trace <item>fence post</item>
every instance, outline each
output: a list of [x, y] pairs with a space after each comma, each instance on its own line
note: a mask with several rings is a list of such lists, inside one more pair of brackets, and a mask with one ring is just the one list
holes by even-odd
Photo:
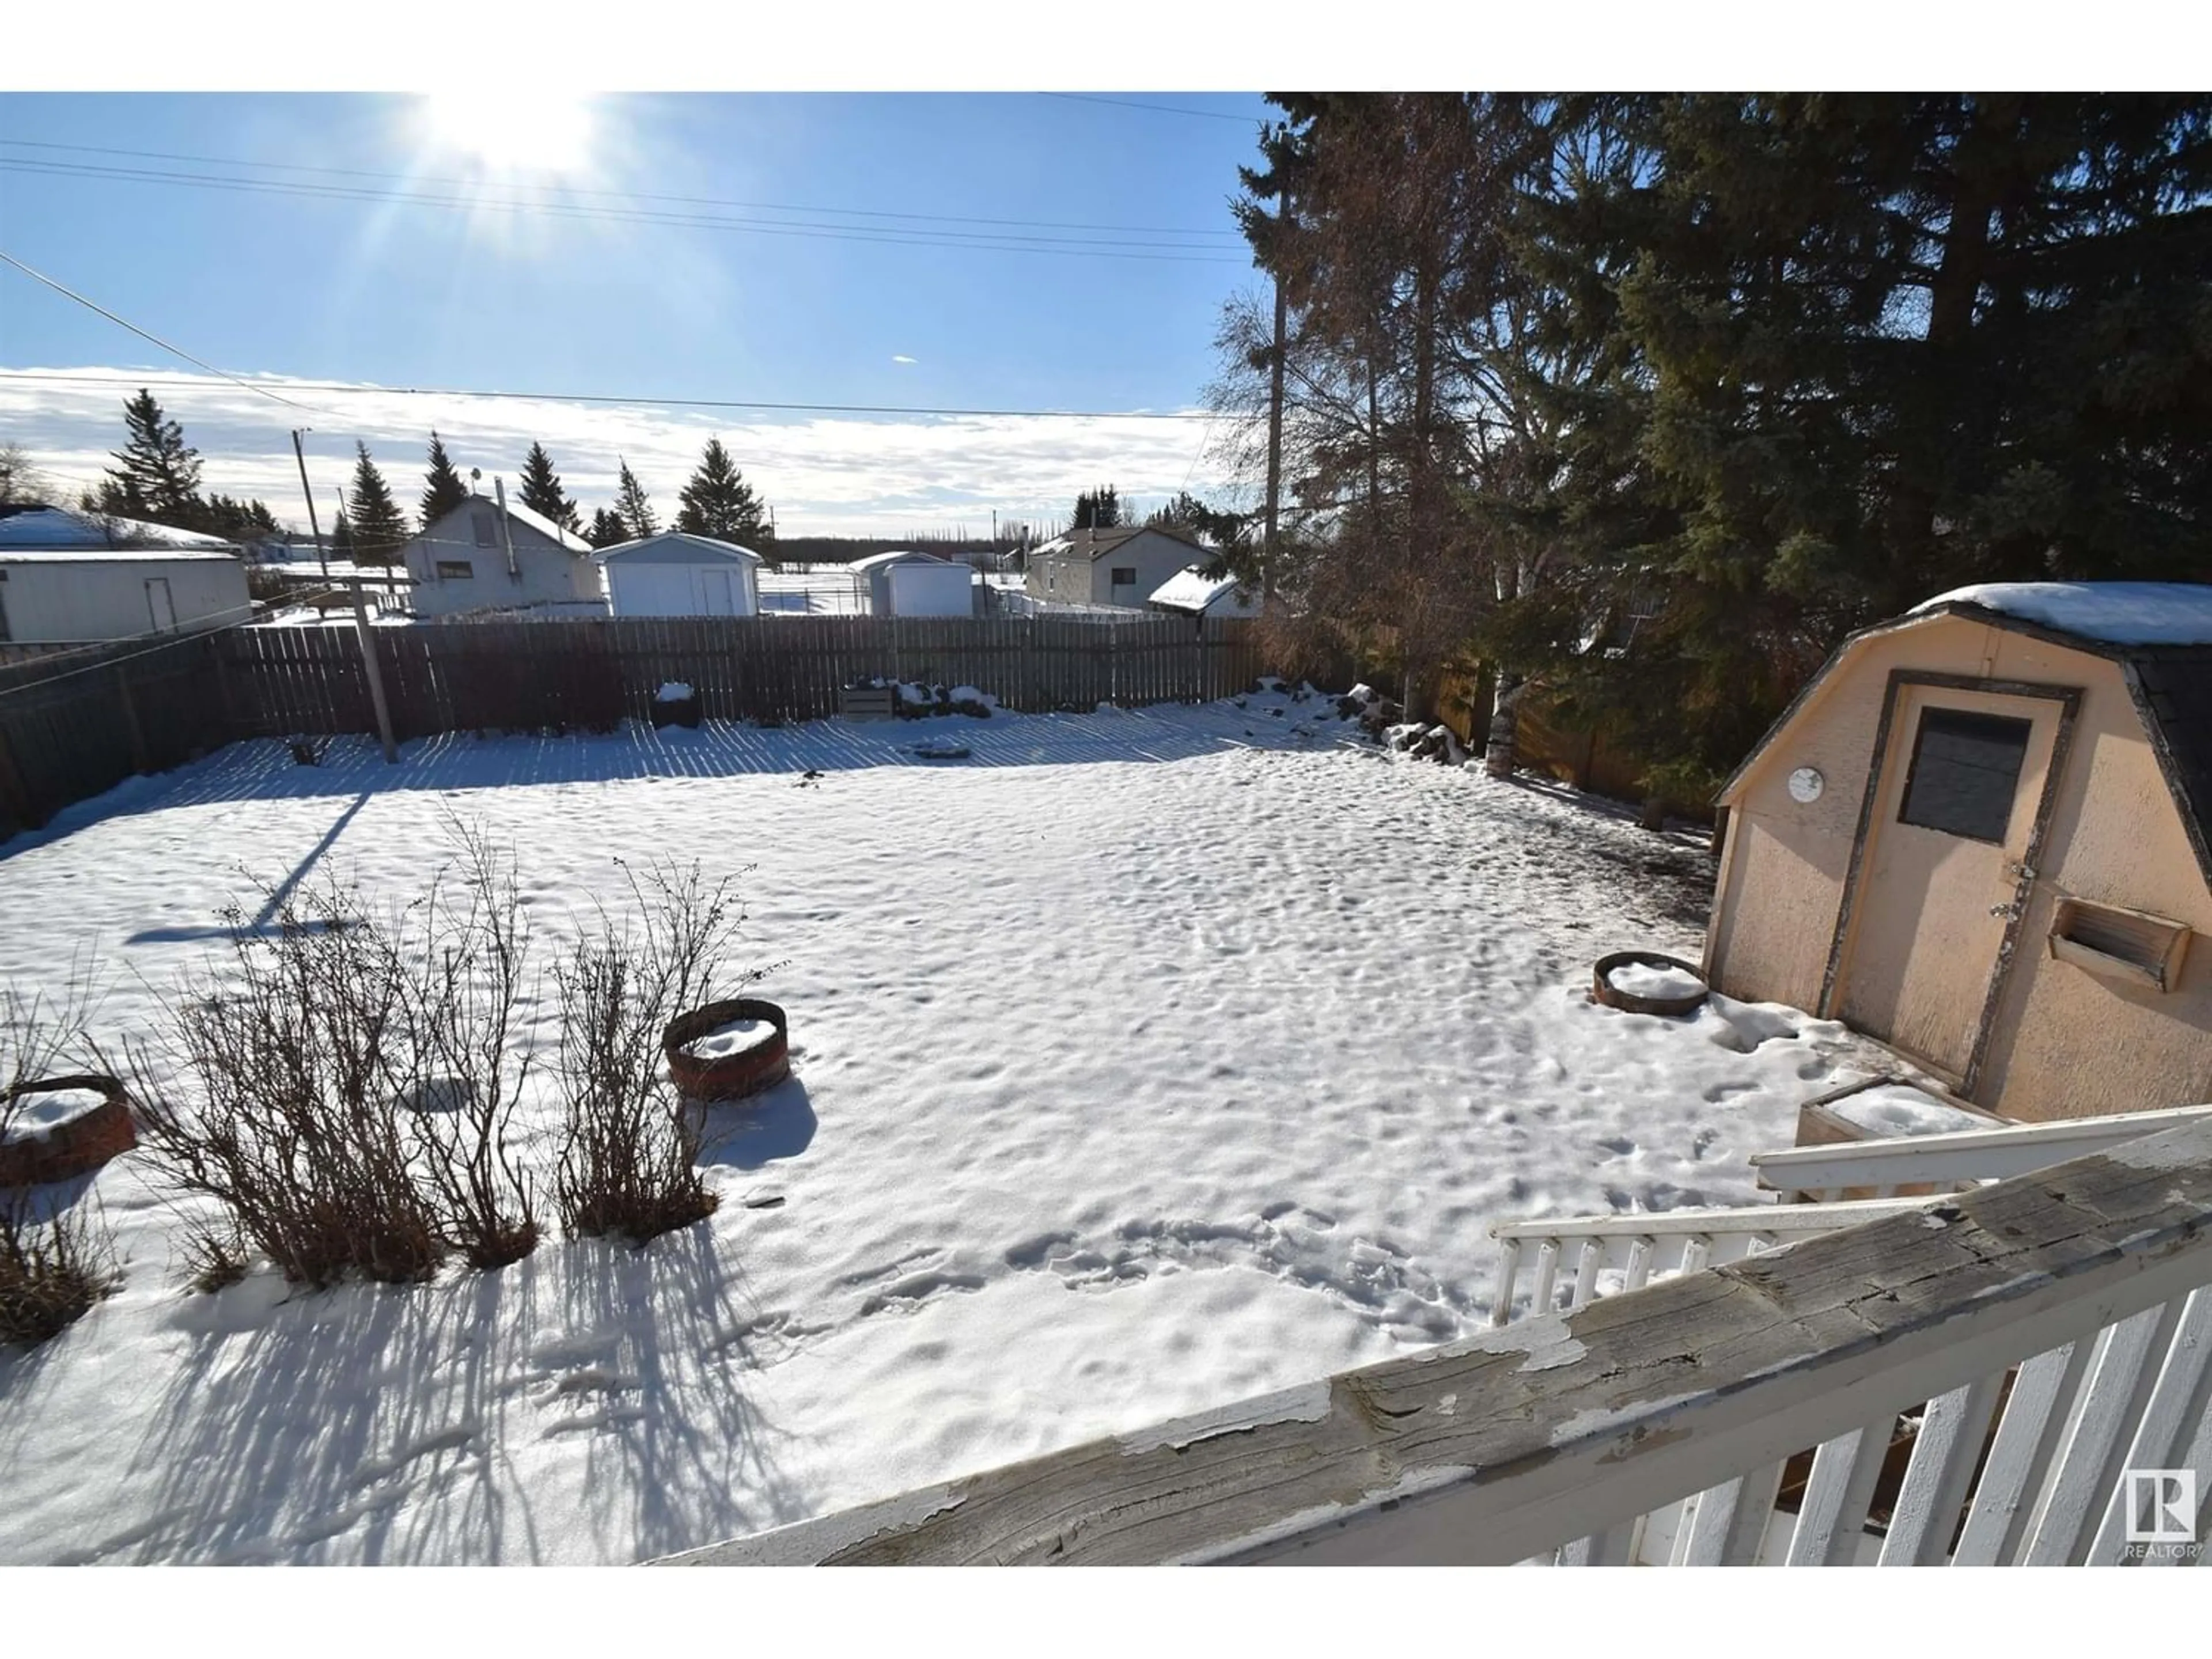
[[115, 670], [117, 688], [134, 773], [143, 774], [150, 770], [150, 763], [143, 730], [132, 694], [127, 669], [118, 665]]

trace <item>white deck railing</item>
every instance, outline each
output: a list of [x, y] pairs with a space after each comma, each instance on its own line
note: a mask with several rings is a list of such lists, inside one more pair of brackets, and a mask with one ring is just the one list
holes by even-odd
[[[1743, 1259], [1781, 1244], [1924, 1206], [1929, 1200], [1890, 1200], [1816, 1205], [1764, 1205], [1643, 1213], [1557, 1218], [1504, 1224], [1491, 1229], [1500, 1247], [1492, 1295], [1492, 1325], [1497, 1327], [1537, 1314], [1578, 1309], [1599, 1296], [1642, 1289], [1650, 1282]], [[1562, 1281], [1561, 1270], [1571, 1262], [1571, 1275]]]
[[[2073, 1161], [1430, 1350], [1134, 1434], [1109, 1438], [686, 1556], [684, 1562], [1516, 1562], [1563, 1550], [1571, 1560], [2072, 1563], [2129, 1559], [2127, 1472], [2190, 1468], [2212, 1491], [2212, 1122], [2199, 1119]], [[1786, 1472], [1809, 1462], [1802, 1486], [1778, 1505]], [[1900, 1478], [1889, 1454], [1917, 1413]]]
[[1921, 1136], [1800, 1147], [1755, 1155], [1751, 1159], [1763, 1188], [1819, 1200], [1848, 1191], [1870, 1189], [1868, 1197], [1893, 1197], [1902, 1187], [1955, 1190], [1988, 1181], [2010, 1178], [2189, 1123], [2212, 1121], [2212, 1105], [2196, 1106]]

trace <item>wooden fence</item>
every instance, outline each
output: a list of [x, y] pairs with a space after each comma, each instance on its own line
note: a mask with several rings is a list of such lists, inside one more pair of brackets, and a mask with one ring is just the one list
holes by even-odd
[[[556, 623], [434, 623], [374, 629], [373, 636], [396, 733], [402, 740], [450, 731], [609, 730], [624, 718], [647, 720], [663, 684], [689, 684], [710, 720], [798, 721], [836, 715], [846, 684], [876, 678], [981, 690], [1018, 713], [1212, 700], [1249, 689], [1264, 665], [1249, 623], [1146, 617], [1109, 627], [1076, 617], [925, 619], [825, 617], [573, 621]], [[0, 836], [43, 823], [57, 811], [141, 771], [165, 769], [239, 738], [374, 732], [376, 726], [356, 633], [350, 627], [247, 628], [155, 642], [141, 640], [0, 668]]]

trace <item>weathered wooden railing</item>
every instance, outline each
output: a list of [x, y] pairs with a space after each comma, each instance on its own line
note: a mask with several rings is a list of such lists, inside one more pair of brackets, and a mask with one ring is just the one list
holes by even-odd
[[1750, 1158], [1763, 1188], [1817, 1200], [1868, 1188], [1872, 1198], [1889, 1198], [1904, 1188], [1941, 1190], [2014, 1176], [2189, 1123], [2212, 1121], [2212, 1105], [2196, 1106], [1993, 1128], [1789, 1149], [1754, 1155]]
[[[1492, 1327], [1533, 1315], [1561, 1310], [1561, 1267], [1572, 1261], [1571, 1277], [1565, 1281], [1565, 1309], [1578, 1309], [1599, 1295], [1642, 1289], [1653, 1279], [1726, 1264], [1791, 1242], [1920, 1206], [1924, 1200], [1889, 1200], [1800, 1206], [1774, 1204], [1644, 1213], [1558, 1218], [1499, 1224], [1491, 1230], [1500, 1248], [1492, 1293]], [[1521, 1288], [1523, 1263], [1530, 1268], [1526, 1292]]]
[[[1577, 1557], [1597, 1560], [1855, 1562], [2043, 1562], [2126, 1559], [2127, 1471], [2211, 1467], [2212, 1122], [2197, 1121], [2051, 1168], [1309, 1385], [677, 1558], [686, 1562], [1519, 1562], [1586, 1540]], [[1900, 1413], [1923, 1411], [1878, 1545], [1866, 1529]], [[1786, 1468], [1815, 1448], [1794, 1516], [1774, 1507]], [[1645, 1522], [1674, 1510], [1672, 1539]]]

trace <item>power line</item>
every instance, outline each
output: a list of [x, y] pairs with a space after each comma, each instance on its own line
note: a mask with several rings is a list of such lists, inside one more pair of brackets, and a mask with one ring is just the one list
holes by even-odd
[[[752, 400], [667, 398], [647, 395], [587, 394], [458, 388], [391, 386], [288, 380], [287, 386], [321, 393], [557, 402], [593, 404], [624, 404], [655, 408], [690, 408], [960, 417], [1202, 421], [1213, 418], [1207, 410], [1090, 410], [845, 404]], [[81, 375], [0, 368], [0, 386], [11, 381], [56, 385], [160, 387], [170, 390], [204, 389], [202, 382], [183, 379]]]
[[719, 216], [548, 202], [520, 202], [473, 196], [438, 196], [423, 192], [375, 190], [301, 181], [225, 178], [218, 175], [0, 157], [0, 171], [88, 181], [120, 182], [387, 205], [396, 204], [558, 218], [730, 231], [741, 234], [997, 252], [1042, 253], [1177, 263], [1243, 264], [1235, 254], [1200, 251], [1192, 244], [1136, 242], [1105, 239], [911, 231], [893, 228], [812, 225], [738, 219]]
[[1182, 106], [1088, 94], [1047, 92], [1036, 95], [1076, 101], [1083, 101], [1187, 116], [1233, 121], [1255, 125], [1261, 125], [1265, 118], [1255, 116], [1243, 116]]
[[312, 413], [321, 412], [215, 367], [117, 314], [0, 249], [0, 259], [41, 283], [139, 337], [207, 372], [294, 409]]
[[[939, 223], [1201, 237], [1238, 238], [1243, 234], [1231, 228], [1190, 228], [1103, 224], [848, 209], [605, 189], [565, 185], [558, 187], [567, 194], [758, 211], [823, 214], [835, 216], [891, 219]], [[0, 137], [0, 146], [80, 153], [374, 179], [412, 185], [443, 185], [474, 189], [483, 186], [481, 179], [270, 161]], [[510, 185], [501, 187], [514, 190], [545, 187]]]

